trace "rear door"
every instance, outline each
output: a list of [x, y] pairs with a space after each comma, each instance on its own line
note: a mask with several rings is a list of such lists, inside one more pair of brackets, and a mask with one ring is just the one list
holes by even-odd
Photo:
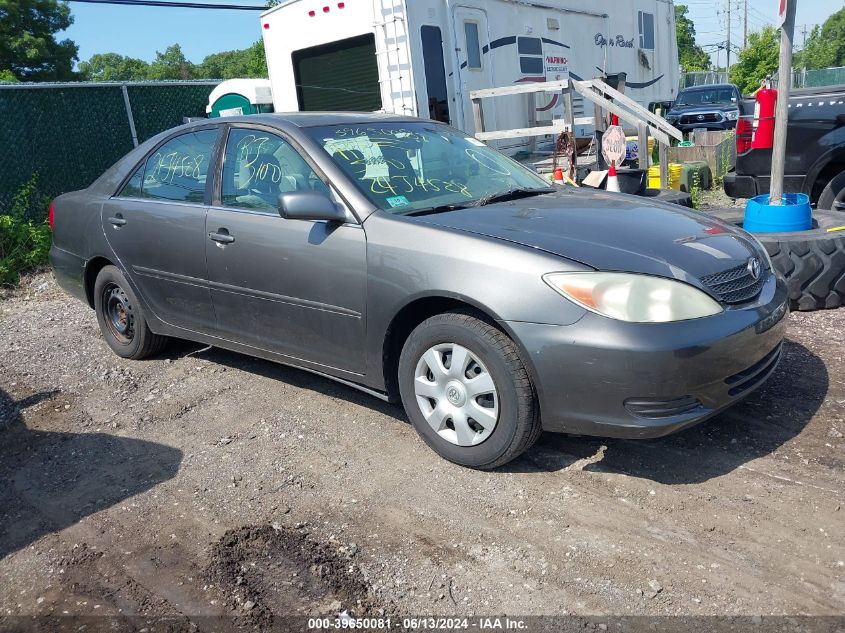
[[310, 363], [354, 373], [364, 372], [363, 354], [366, 278], [366, 243], [364, 229], [358, 223], [332, 224], [322, 221], [289, 220], [279, 217], [276, 200], [281, 192], [318, 191], [331, 195], [326, 185], [292, 142], [275, 132], [260, 127], [234, 126], [228, 132], [219, 184], [206, 221], [206, 252], [209, 281], [219, 332], [228, 339]]
[[[486, 12], [480, 9], [457, 5], [453, 10], [453, 27], [455, 31], [456, 53], [456, 66], [459, 76], [461, 113], [463, 121], [460, 128], [471, 135], [476, 132], [470, 97], [470, 91], [494, 87], [493, 78], [492, 56], [483, 52], [489, 49], [490, 40], [488, 29], [488, 21]], [[484, 125], [486, 130], [493, 130], [498, 128], [495, 103], [495, 99], [483, 99], [482, 104]]]
[[209, 126], [176, 135], [161, 144], [136, 170], [117, 195], [102, 206], [102, 224], [108, 242], [128, 275], [155, 316], [173, 326], [209, 333], [214, 332], [215, 322], [207, 281], [205, 255], [206, 242], [205, 219], [211, 194], [209, 170], [219, 133], [219, 126]]

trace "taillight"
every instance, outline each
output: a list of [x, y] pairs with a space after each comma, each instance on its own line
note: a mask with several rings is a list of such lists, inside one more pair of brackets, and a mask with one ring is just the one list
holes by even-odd
[[736, 148], [737, 154], [743, 154], [751, 150], [753, 137], [753, 125], [752, 121], [753, 117], [745, 116], [740, 116], [737, 122], [736, 131]]
[[49, 206], [48, 217], [48, 222], [50, 231], [53, 231], [54, 225], [54, 203], [55, 202], [51, 201]]

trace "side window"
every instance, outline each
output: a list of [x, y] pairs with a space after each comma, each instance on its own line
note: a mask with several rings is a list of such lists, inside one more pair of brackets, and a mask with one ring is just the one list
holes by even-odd
[[530, 37], [517, 37], [517, 46], [520, 64], [520, 72], [523, 74], [538, 75], [544, 75], [545, 70], [541, 39]]
[[654, 50], [655, 46], [654, 41], [654, 14], [638, 11], [639, 30], [640, 48], [646, 50]]
[[467, 67], [470, 69], [482, 69], [481, 52], [478, 23], [465, 20], [464, 25], [465, 37], [466, 41]]
[[278, 196], [282, 193], [297, 191], [320, 191], [329, 194], [329, 189], [293, 147], [277, 135], [259, 130], [234, 128], [228, 135], [223, 165], [221, 195], [223, 206], [277, 213]]
[[[140, 190], [140, 197], [146, 198], [199, 203], [203, 203], [207, 176], [212, 154], [218, 133], [217, 129], [209, 129], [183, 134], [172, 139], [160, 147], [146, 162], [143, 168], [143, 180]], [[140, 169], [131, 179], [124, 190], [123, 195], [139, 195], [131, 192], [137, 185], [136, 177], [141, 173]]]
[[142, 197], [142, 188], [144, 169], [146, 164], [142, 163], [123, 188], [118, 195], [121, 197], [133, 197], [135, 198]]

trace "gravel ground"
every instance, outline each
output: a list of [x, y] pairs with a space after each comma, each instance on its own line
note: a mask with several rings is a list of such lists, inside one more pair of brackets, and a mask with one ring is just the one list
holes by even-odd
[[176, 341], [160, 358], [134, 363], [114, 356], [100, 337], [93, 311], [60, 293], [49, 274], [41, 274], [0, 302], [0, 616], [120, 614], [179, 618], [239, 614], [258, 627], [278, 616], [297, 613], [408, 614], [824, 615], [845, 616], [845, 513], [842, 509], [845, 418], [845, 310], [791, 314], [784, 361], [769, 383], [741, 404], [703, 425], [662, 440], [634, 442], [546, 434], [528, 454], [497, 472], [475, 472], [442, 461], [414, 434], [401, 409], [310, 374], [228, 352]]

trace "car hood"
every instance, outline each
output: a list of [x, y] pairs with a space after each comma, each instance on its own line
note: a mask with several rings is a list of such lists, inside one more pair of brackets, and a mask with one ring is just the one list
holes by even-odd
[[692, 106], [680, 106], [674, 107], [666, 114], [675, 116], [686, 115], [701, 113], [708, 113], [716, 111], [726, 112], [740, 109], [738, 103], [715, 103], [713, 104], [704, 104]]
[[412, 218], [420, 222], [504, 240], [557, 255], [602, 271], [625, 271], [670, 277], [696, 283], [699, 278], [744, 264], [759, 253], [751, 238], [735, 228], [695, 211], [653, 202], [641, 197], [595, 191], [567, 190], [514, 201], [446, 212]]

